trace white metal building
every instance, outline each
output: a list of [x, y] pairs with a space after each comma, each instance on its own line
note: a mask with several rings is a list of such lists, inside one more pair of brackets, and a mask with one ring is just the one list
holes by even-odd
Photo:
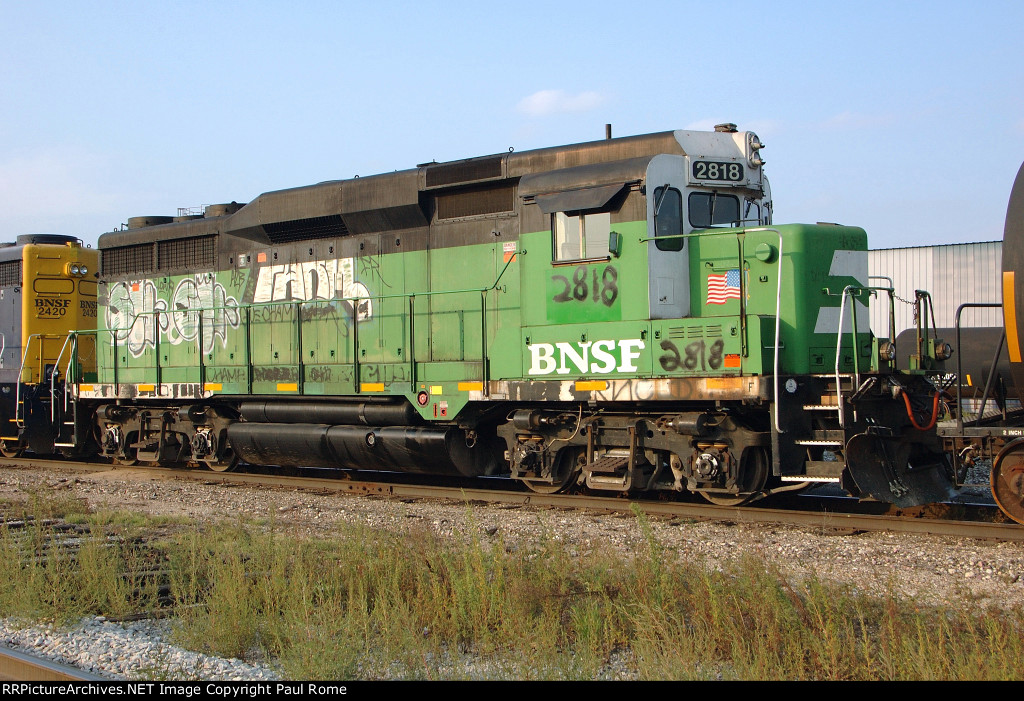
[[[868, 255], [868, 270], [870, 276], [883, 276], [891, 279], [898, 298], [895, 305], [896, 333], [914, 326], [912, 303], [917, 289], [928, 291], [932, 296], [937, 327], [953, 327], [957, 306], [967, 302], [1002, 302], [1000, 281], [1002, 241], [871, 250]], [[961, 326], [1003, 326], [1002, 310], [998, 308], [966, 309], [961, 316]], [[871, 329], [879, 336], [888, 336], [888, 313], [884, 295], [880, 294], [871, 304]], [[888, 286], [884, 280], [871, 279], [871, 285]]]

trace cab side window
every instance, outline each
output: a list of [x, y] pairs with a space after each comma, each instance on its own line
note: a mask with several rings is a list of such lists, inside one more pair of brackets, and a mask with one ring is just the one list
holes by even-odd
[[655, 224], [655, 244], [658, 250], [667, 251], [681, 251], [684, 246], [684, 239], [680, 236], [683, 232], [682, 207], [682, 197], [680, 191], [674, 188], [659, 187], [654, 190], [655, 204], [654, 214]]
[[611, 215], [607, 212], [590, 213], [580, 212], [557, 212], [552, 215], [552, 226], [554, 250], [552, 259], [556, 262], [608, 258], [608, 245], [611, 226]]

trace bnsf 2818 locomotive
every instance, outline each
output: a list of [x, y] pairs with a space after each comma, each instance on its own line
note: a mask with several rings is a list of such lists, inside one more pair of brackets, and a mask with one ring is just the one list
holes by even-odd
[[891, 302], [891, 290], [869, 287], [865, 231], [838, 225], [774, 225], [757, 135], [722, 124], [714, 132], [677, 131], [418, 166], [408, 170], [262, 194], [249, 204], [216, 205], [192, 216], [135, 218], [127, 229], [102, 236], [98, 329], [73, 333], [73, 347], [95, 353], [94, 367], [76, 360], [65, 367], [76, 433], [66, 440], [83, 451], [89, 443], [115, 461], [166, 464], [201, 463], [219, 471], [244, 463], [394, 470], [475, 476], [507, 474], [539, 492], [553, 492], [577, 485], [612, 491], [695, 491], [718, 503], [740, 504], [778, 490], [836, 481], [852, 493], [904, 505], [935, 501], [948, 495], [953, 478], [934, 431], [938, 399], [927, 372], [941, 365], [942, 343], [921, 344], [911, 371], [897, 372], [892, 344], [871, 334], [866, 305], [873, 299]]

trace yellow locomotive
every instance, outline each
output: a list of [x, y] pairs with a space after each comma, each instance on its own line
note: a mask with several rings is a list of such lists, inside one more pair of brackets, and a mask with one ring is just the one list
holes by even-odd
[[7, 457], [16, 456], [26, 449], [46, 455], [72, 446], [69, 437], [73, 433], [76, 413], [63, 385], [71, 362], [79, 363], [76, 371], [87, 374], [95, 371], [95, 348], [89, 335], [77, 337], [70, 331], [96, 328], [98, 253], [74, 237], [50, 234], [20, 235], [15, 243], [0, 244], [0, 422], [0, 453]]

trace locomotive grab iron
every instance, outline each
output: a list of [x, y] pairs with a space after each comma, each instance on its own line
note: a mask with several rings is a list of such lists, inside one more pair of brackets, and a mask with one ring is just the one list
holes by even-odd
[[[172, 465], [198, 462], [220, 471], [245, 463], [510, 476], [543, 493], [584, 485], [594, 490], [696, 492], [717, 503], [742, 504], [776, 491], [835, 481], [852, 494], [907, 506], [937, 501], [950, 495], [956, 476], [935, 430], [939, 392], [931, 377], [942, 369], [946, 346], [934, 337], [919, 344], [911, 370], [897, 370], [892, 341], [870, 333], [867, 304], [892, 302], [892, 290], [868, 284], [866, 232], [856, 227], [775, 223], [757, 135], [721, 124], [713, 132], [675, 131], [417, 166], [413, 169], [262, 194], [247, 204], [218, 205], [177, 217], [136, 217], [127, 229], [102, 235], [96, 324], [69, 325], [61, 351], [22, 364], [22, 382], [49, 382], [50, 412], [33, 411], [58, 448], [101, 454], [116, 461]], [[17, 405], [3, 445], [8, 452], [26, 448], [30, 416]]]

